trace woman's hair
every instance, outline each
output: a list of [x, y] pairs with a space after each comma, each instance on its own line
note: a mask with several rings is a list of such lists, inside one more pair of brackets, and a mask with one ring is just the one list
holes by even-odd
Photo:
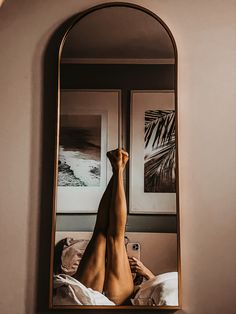
[[61, 258], [63, 250], [67, 244], [67, 238], [61, 240], [55, 245], [54, 252], [54, 274], [58, 274], [62, 272], [61, 267], [62, 263]]

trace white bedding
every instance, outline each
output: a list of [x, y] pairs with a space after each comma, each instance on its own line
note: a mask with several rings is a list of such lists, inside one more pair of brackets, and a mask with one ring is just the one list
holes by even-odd
[[68, 275], [64, 274], [54, 275], [54, 289], [53, 304], [56, 305], [104, 305], [113, 306], [116, 304], [111, 301], [103, 294], [90, 288], [85, 287], [84, 285], [74, 278]]
[[[54, 275], [54, 288], [53, 305], [104, 305], [113, 306], [116, 304], [111, 301], [103, 294], [90, 288], [85, 287], [84, 285], [74, 278], [68, 275], [64, 274]], [[143, 283], [133, 299], [131, 300], [133, 305], [152, 305], [161, 306], [165, 305], [172, 306], [178, 306], [178, 272], [170, 272], [159, 275], [154, 278], [147, 281]]]
[[166, 305], [171, 306], [178, 306], [178, 272], [169, 272], [157, 276], [152, 279], [148, 280], [139, 286], [140, 288], [133, 299], [131, 300], [133, 305], [151, 305], [162, 306]]

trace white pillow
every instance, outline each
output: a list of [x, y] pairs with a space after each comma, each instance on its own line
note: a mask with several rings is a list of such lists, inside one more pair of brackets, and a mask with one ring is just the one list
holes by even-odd
[[157, 276], [143, 283], [132, 301], [133, 305], [151, 305], [162, 306], [166, 305], [171, 306], [178, 306], [178, 272], [168, 272], [170, 273], [165, 273]]

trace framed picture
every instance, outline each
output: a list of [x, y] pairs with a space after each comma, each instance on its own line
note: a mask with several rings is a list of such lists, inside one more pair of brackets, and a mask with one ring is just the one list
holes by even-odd
[[131, 94], [130, 149], [130, 176], [129, 199], [129, 212], [135, 214], [176, 214], [176, 157], [175, 96], [173, 91], [132, 91]]
[[107, 161], [106, 152], [112, 149], [117, 148], [120, 143], [120, 90], [61, 90], [60, 111], [59, 142], [57, 185], [57, 213], [93, 213], [97, 212], [99, 202], [109, 180], [112, 174], [111, 167]]

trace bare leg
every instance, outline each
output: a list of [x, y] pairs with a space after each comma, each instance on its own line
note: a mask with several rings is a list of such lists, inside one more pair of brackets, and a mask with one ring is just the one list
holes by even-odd
[[109, 217], [109, 224], [107, 238], [107, 262], [104, 287], [104, 290], [108, 298], [118, 305], [124, 303], [130, 296], [133, 293], [134, 287], [132, 276], [128, 259], [124, 243], [125, 229], [127, 217], [127, 211], [123, 180], [123, 174], [128, 158], [128, 154], [120, 149], [108, 153], [108, 158], [110, 159], [113, 169], [113, 185], [112, 198]]
[[106, 249], [106, 240], [108, 224], [109, 216], [109, 210], [111, 203], [111, 197], [113, 181], [113, 177], [112, 177], [106, 189], [100, 202], [94, 231], [91, 239], [87, 247], [79, 265], [77, 272], [74, 276], [77, 279], [87, 287], [95, 290], [101, 292], [103, 291], [104, 282], [105, 278], [105, 271]]

